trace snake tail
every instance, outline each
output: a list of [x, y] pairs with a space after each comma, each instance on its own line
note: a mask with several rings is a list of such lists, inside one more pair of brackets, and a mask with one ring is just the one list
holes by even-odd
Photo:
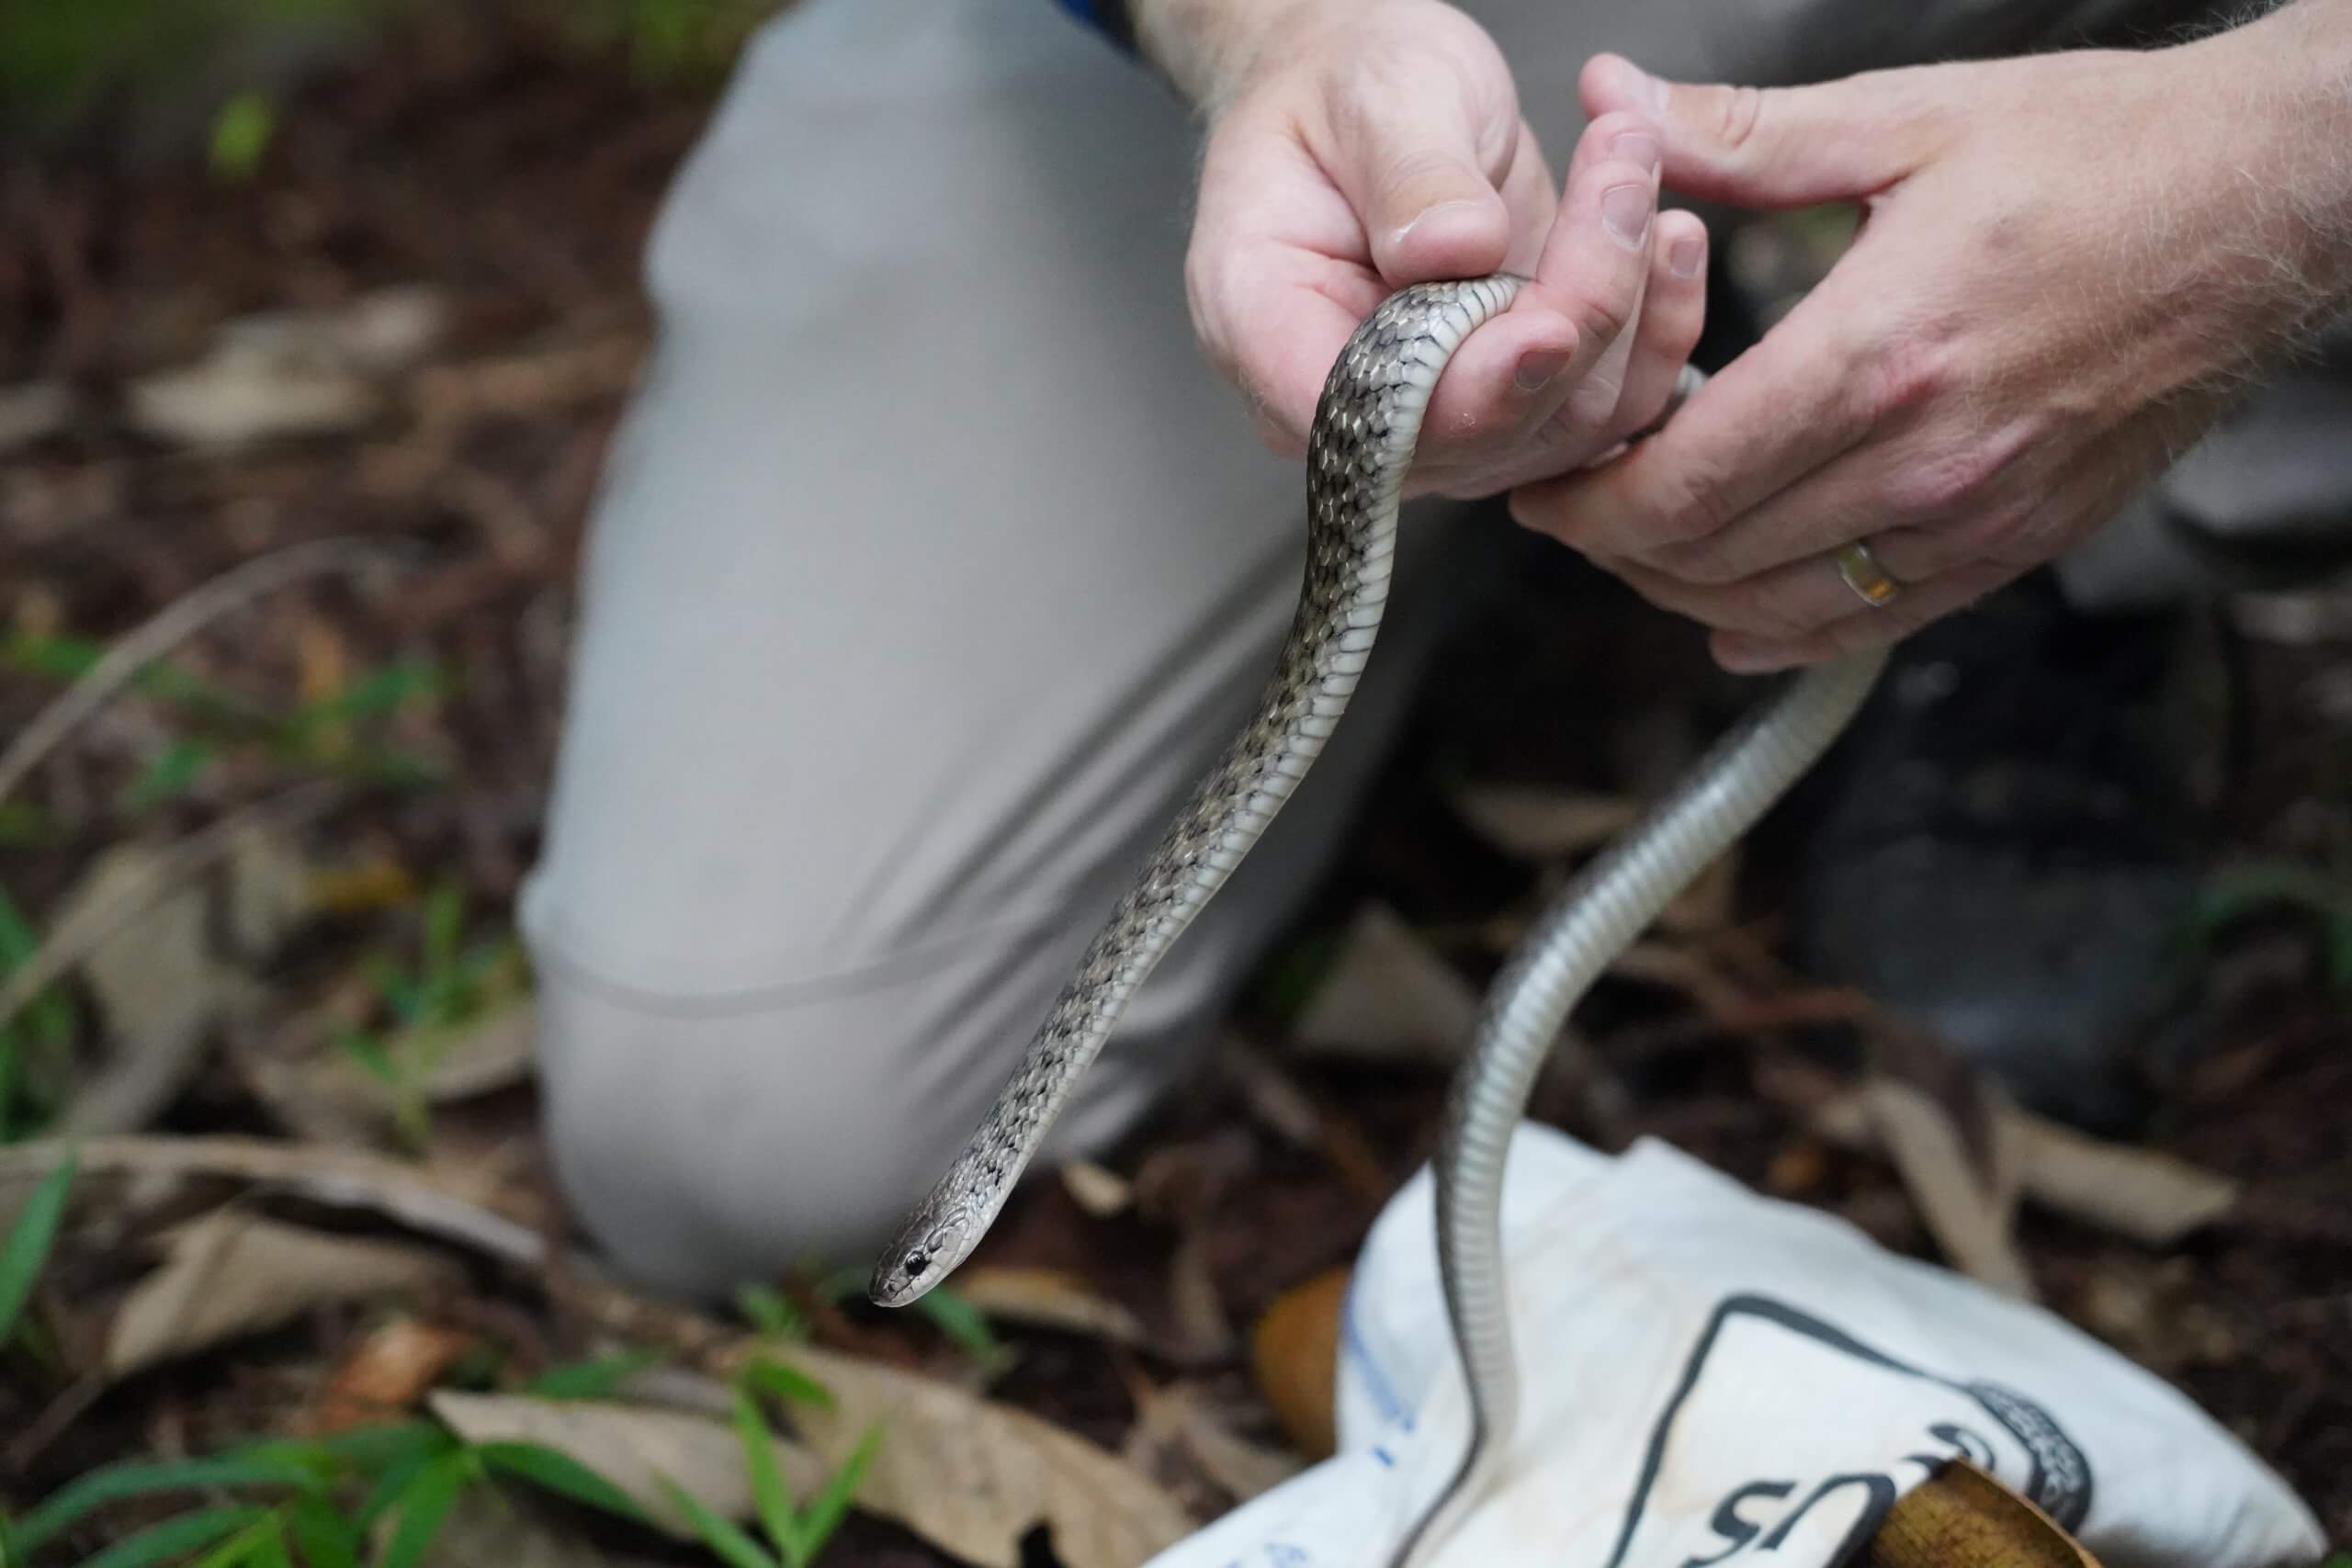
[[1089, 948], [965, 1149], [876, 1260], [868, 1291], [876, 1303], [899, 1307], [918, 1299], [959, 1267], [987, 1231], [1136, 989], [1247, 854], [1305, 776], [1339, 723], [1371, 654], [1389, 592], [1402, 485], [1431, 394], [1448, 358], [1476, 328], [1508, 306], [1524, 280], [1500, 275], [1470, 282], [1414, 285], [1386, 299], [1348, 340], [1328, 378], [1308, 438], [1308, 549], [1300, 600], [1257, 714], [1199, 784]]
[[1394, 1559], [1394, 1568], [1406, 1568], [1421, 1547], [1434, 1547], [1493, 1482], [1515, 1428], [1519, 1381], [1510, 1321], [1500, 1217], [1507, 1151], [1544, 1061], [1578, 1000], [1660, 912], [1800, 781], [1849, 726], [1876, 682], [1888, 655], [1874, 649], [1810, 669], [1728, 731], [1673, 789], [1561, 892], [1521, 941], [1488, 991], [1468, 1055], [1452, 1083], [1433, 1167], [1440, 1270], [1456, 1350], [1465, 1378], [1471, 1418], [1468, 1448], [1444, 1490], [1429, 1505]]

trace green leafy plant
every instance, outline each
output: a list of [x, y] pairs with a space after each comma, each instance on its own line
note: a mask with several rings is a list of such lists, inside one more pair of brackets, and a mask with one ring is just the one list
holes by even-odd
[[[335, 691], [284, 709], [259, 703], [166, 659], [149, 665], [131, 679], [131, 689], [165, 705], [184, 728], [160, 749], [115, 798], [116, 809], [133, 816], [185, 796], [214, 764], [232, 755], [257, 754], [296, 770], [405, 786], [439, 783], [445, 772], [439, 765], [401, 747], [351, 743], [347, 728], [361, 719], [392, 714], [407, 704], [443, 695], [449, 682], [439, 667], [424, 660], [404, 658]], [[105, 654], [104, 645], [87, 638], [18, 633], [0, 651], [0, 667], [63, 682], [79, 679]]]
[[0, 1348], [5, 1348], [16, 1337], [23, 1310], [53, 1247], [76, 1172], [76, 1157], [70, 1152], [39, 1184], [16, 1220], [5, 1243], [0, 1245]]
[[393, 1023], [388, 1033], [346, 1025], [336, 1032], [336, 1043], [390, 1094], [395, 1129], [413, 1147], [424, 1147], [431, 1135], [425, 1081], [465, 1028], [499, 1008], [515, 1002], [526, 982], [523, 950], [511, 932], [469, 944], [465, 938], [464, 889], [447, 882], [429, 894], [423, 906], [418, 959], [413, 966], [380, 950], [364, 956], [360, 964]]
[[269, 1499], [207, 1505], [124, 1538], [88, 1561], [84, 1568], [136, 1568], [171, 1559], [193, 1557], [199, 1568], [290, 1568], [295, 1551], [311, 1568], [358, 1568], [369, 1532], [382, 1520], [390, 1529], [376, 1568], [415, 1568], [466, 1491], [498, 1479], [510, 1479], [634, 1522], [646, 1523], [642, 1508], [612, 1483], [564, 1454], [538, 1445], [507, 1441], [465, 1443], [431, 1423], [401, 1423], [311, 1441], [266, 1441], [215, 1457], [165, 1462], [129, 1461], [90, 1472], [60, 1490], [12, 1527], [8, 1540], [17, 1561], [105, 1506], [130, 1498], [181, 1492], [266, 1494]]
[[255, 173], [272, 138], [276, 122], [275, 108], [266, 95], [257, 92], [243, 92], [230, 96], [214, 115], [209, 140], [208, 159], [216, 176], [228, 181], [246, 181]]
[[879, 1425], [868, 1427], [843, 1462], [818, 1486], [806, 1505], [796, 1504], [783, 1472], [776, 1440], [752, 1385], [766, 1387], [787, 1398], [804, 1397], [797, 1390], [814, 1387], [828, 1405], [831, 1395], [783, 1363], [753, 1359], [738, 1383], [733, 1399], [735, 1423], [752, 1484], [756, 1517], [767, 1546], [665, 1477], [660, 1480], [665, 1495], [715, 1554], [732, 1568], [803, 1568], [814, 1561], [840, 1527], [884, 1437]]
[[[34, 1131], [54, 1112], [76, 1029], [76, 1010], [67, 992], [52, 987], [36, 996], [0, 1032], [0, 1143], [11, 1142]], [[13, 972], [39, 950], [40, 937], [8, 896], [0, 888], [0, 977]]]
[[[914, 1302], [914, 1308], [956, 1346], [993, 1375], [1012, 1364], [1018, 1353], [994, 1333], [981, 1311], [950, 1287], [940, 1284]], [[825, 1278], [817, 1288], [823, 1298], [837, 1302], [864, 1295], [867, 1277], [862, 1270], [843, 1269]]]

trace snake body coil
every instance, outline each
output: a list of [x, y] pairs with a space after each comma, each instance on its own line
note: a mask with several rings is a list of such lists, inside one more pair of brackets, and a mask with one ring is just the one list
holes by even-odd
[[[983, 1235], [1135, 991], [1260, 837], [1331, 736], [1365, 667], [1387, 600], [1402, 489], [1430, 396], [1448, 359], [1472, 331], [1510, 304], [1524, 280], [1501, 274], [1482, 279], [1416, 285], [1390, 296], [1359, 328], [1340, 355], [1320, 399], [1307, 449], [1309, 550], [1300, 602], [1258, 714], [1194, 792], [1060, 994], [1008, 1084], [959, 1157], [880, 1257], [868, 1289], [876, 1303], [899, 1306], [918, 1298], [959, 1265]], [[1453, 1083], [1435, 1165], [1440, 1269], [1473, 1413], [1469, 1447], [1445, 1489], [1423, 1511], [1396, 1558], [1401, 1565], [1482, 1493], [1511, 1434], [1516, 1384], [1498, 1221], [1505, 1155], [1544, 1055], [1581, 995], [1664, 907], [1795, 784], [1853, 717], [1885, 658], [1873, 651], [1809, 671], [1718, 743], [1685, 781], [1561, 895], [1491, 988], [1470, 1054]]]

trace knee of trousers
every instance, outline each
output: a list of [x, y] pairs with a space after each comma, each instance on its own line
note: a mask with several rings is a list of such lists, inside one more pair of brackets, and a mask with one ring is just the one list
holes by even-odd
[[[574, 1218], [621, 1272], [662, 1291], [709, 1299], [797, 1269], [862, 1270], [969, 1139], [1068, 973], [1094, 922], [1085, 917], [1037, 931], [987, 933], [944, 952], [915, 953], [865, 972], [734, 998], [663, 998], [631, 993], [542, 961], [536, 1046], [545, 1122], [557, 1177]], [[1031, 1174], [1115, 1139], [1182, 1074], [1211, 1034], [1211, 976], [1185, 976], [1148, 990], [1073, 1096]]]

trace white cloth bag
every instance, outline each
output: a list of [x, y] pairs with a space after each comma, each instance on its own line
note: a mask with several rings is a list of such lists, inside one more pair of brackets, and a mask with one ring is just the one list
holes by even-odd
[[[1962, 1455], [2046, 1510], [2111, 1568], [2278, 1568], [2316, 1562], [2326, 1545], [2315, 1518], [2281, 1479], [2179, 1393], [2049, 1313], [1992, 1293], [1948, 1271], [1892, 1256], [1837, 1217], [1760, 1197], [1664, 1145], [1645, 1141], [1613, 1160], [1541, 1126], [1524, 1125], [1513, 1142], [1503, 1213], [1521, 1374], [1521, 1415], [1508, 1472], [1433, 1558], [1433, 1568], [1828, 1568], [1868, 1538], [1891, 1505], [1945, 1459]], [[1339, 1454], [1157, 1556], [1152, 1568], [1379, 1568], [1460, 1456], [1467, 1416], [1436, 1277], [1430, 1175], [1424, 1169], [1394, 1199], [1368, 1236], [1345, 1310], [1338, 1376]]]

